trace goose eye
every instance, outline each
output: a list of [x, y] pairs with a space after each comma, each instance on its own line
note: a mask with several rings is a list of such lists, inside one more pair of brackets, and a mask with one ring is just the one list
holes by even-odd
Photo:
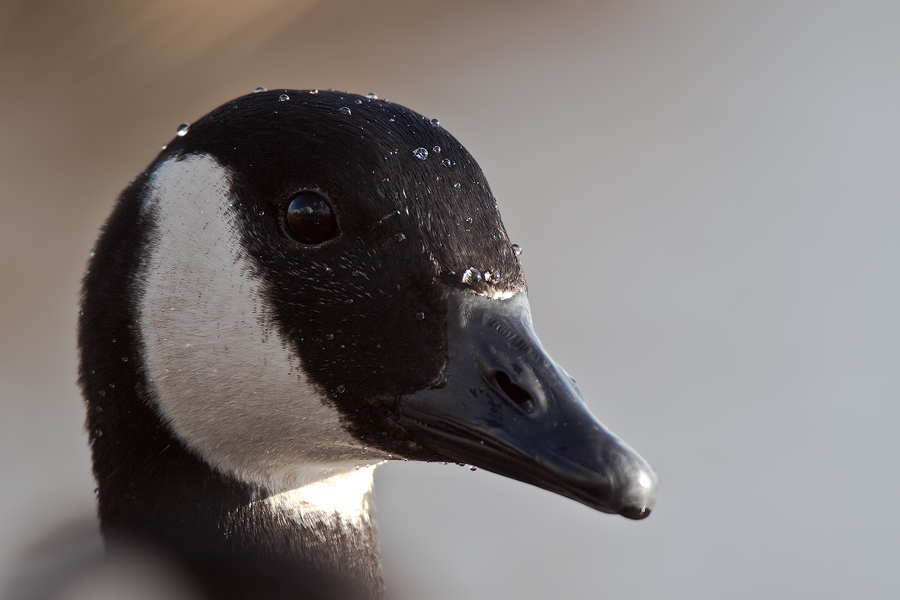
[[298, 195], [291, 200], [287, 207], [285, 215], [285, 230], [290, 237], [298, 242], [309, 245], [322, 243], [335, 236], [338, 232], [336, 218], [331, 208], [323, 198], [316, 194], [306, 192]]

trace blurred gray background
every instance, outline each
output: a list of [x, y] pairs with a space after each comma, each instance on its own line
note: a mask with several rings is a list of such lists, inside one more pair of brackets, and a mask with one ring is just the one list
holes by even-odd
[[534, 599], [599, 597], [647, 599], [900, 598], [900, 434], [900, 3], [889, 1], [679, 0], [523, 2], [146, 0], [142, 2], [0, 1], [0, 583], [16, 571], [23, 549], [53, 529], [92, 515], [94, 495], [76, 375], [75, 334], [79, 281], [95, 236], [120, 190], [150, 162], [178, 126], [255, 87], [332, 88], [386, 97], [441, 121], [478, 159], [497, 197], [510, 238], [521, 245], [537, 332], [550, 352], [577, 380], [595, 414], [648, 459], [660, 476], [660, 501], [650, 519], [633, 523], [485, 472], [438, 465], [392, 464], [378, 468], [376, 490], [388, 587], [419, 599]]

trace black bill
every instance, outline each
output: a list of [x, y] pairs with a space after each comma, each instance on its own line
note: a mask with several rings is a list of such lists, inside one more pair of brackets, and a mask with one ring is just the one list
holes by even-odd
[[533, 330], [527, 299], [524, 292], [504, 301], [454, 291], [450, 293], [448, 316], [449, 338], [449, 364], [438, 386], [398, 398], [393, 412], [415, 441], [455, 462], [466, 463], [564, 495], [603, 512], [619, 514], [636, 520], [648, 516], [656, 498], [657, 477], [645, 460], [591, 415], [573, 379], [547, 355]]

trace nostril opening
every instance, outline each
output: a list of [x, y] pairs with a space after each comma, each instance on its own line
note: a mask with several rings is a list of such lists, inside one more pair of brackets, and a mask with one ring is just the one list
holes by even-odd
[[533, 397], [527, 390], [514, 383], [511, 379], [508, 374], [503, 371], [496, 371], [494, 374], [494, 379], [502, 392], [509, 398], [525, 409], [529, 411], [533, 409], [535, 404]]

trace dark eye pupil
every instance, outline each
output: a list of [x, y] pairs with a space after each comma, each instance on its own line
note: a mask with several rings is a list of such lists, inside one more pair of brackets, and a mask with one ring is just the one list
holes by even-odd
[[304, 244], [319, 244], [333, 237], [338, 232], [337, 223], [333, 211], [323, 198], [313, 193], [302, 193], [291, 200], [287, 207], [285, 218], [285, 224], [286, 232], [295, 240]]

